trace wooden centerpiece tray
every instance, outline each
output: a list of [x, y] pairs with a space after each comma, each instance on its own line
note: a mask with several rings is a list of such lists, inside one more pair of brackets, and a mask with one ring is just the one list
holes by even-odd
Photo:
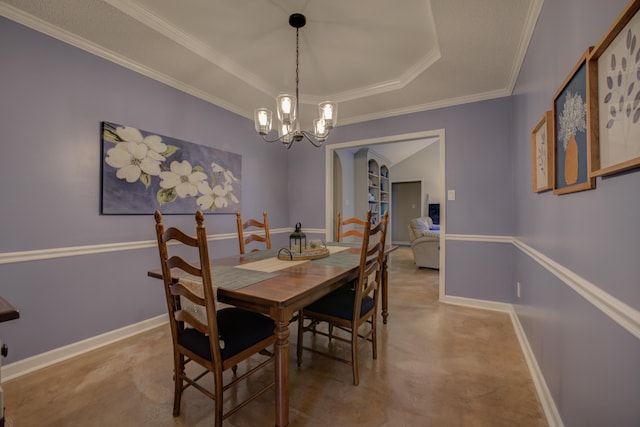
[[312, 260], [317, 259], [324, 258], [330, 255], [330, 253], [326, 246], [319, 247], [305, 247], [302, 252], [297, 251], [293, 249], [283, 248], [278, 251], [277, 258], [281, 260], [292, 261]]

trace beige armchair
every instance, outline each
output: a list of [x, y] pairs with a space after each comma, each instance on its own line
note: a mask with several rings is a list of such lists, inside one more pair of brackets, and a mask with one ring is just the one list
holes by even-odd
[[418, 218], [412, 219], [408, 227], [409, 231], [410, 242], [414, 257], [414, 261], [417, 267], [423, 267], [435, 269], [439, 269], [440, 236], [439, 227], [434, 225], [429, 217]]

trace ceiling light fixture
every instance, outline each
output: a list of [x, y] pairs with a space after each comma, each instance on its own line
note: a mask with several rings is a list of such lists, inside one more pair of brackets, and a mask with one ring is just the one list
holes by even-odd
[[296, 29], [296, 81], [295, 96], [287, 94], [280, 94], [276, 99], [278, 118], [280, 122], [278, 129], [278, 138], [268, 140], [267, 136], [272, 128], [272, 121], [273, 115], [271, 110], [264, 108], [259, 108], [254, 111], [255, 128], [265, 141], [270, 143], [280, 141], [289, 149], [293, 144], [305, 138], [316, 147], [321, 147], [331, 129], [337, 125], [337, 104], [330, 101], [321, 102], [318, 106], [319, 110], [319, 118], [315, 119], [313, 132], [300, 130], [300, 124], [297, 115], [299, 111], [299, 31], [306, 23], [306, 17], [298, 12], [289, 16], [289, 24]]

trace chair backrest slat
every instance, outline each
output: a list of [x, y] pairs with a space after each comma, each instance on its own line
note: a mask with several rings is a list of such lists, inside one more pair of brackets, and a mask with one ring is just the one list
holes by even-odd
[[[335, 241], [338, 242], [342, 241], [345, 237], [354, 236], [360, 238], [364, 238], [366, 233], [364, 229], [367, 221], [361, 219], [356, 217], [353, 217], [342, 220], [340, 211], [338, 210], [336, 220], [336, 228]], [[343, 232], [342, 227], [346, 225], [352, 225], [356, 228], [350, 228]]]
[[[271, 244], [267, 212], [263, 211], [263, 222], [260, 222], [254, 219], [250, 219], [243, 223], [240, 210], [236, 213], [237, 219], [237, 228], [240, 251], [241, 254], [245, 254], [246, 249], [246, 245], [254, 241], [261, 242], [266, 244], [266, 249], [271, 249]], [[251, 227], [261, 229], [264, 231], [264, 236], [253, 233], [245, 235], [245, 230]], [[254, 248], [252, 252], [259, 250], [260, 249]]]
[[195, 293], [194, 290], [187, 288], [183, 283], [179, 282], [173, 285], [172, 284], [170, 291], [173, 296], [180, 296], [186, 298], [195, 304], [202, 306], [206, 304], [205, 298]]
[[202, 274], [201, 269], [193, 265], [182, 258], [178, 256], [172, 256], [167, 260], [167, 264], [170, 269], [177, 268], [195, 276], [201, 276]]

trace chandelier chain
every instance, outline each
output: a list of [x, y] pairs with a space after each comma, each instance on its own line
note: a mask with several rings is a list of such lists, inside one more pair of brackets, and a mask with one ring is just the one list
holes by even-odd
[[296, 100], [296, 108], [298, 112], [298, 114], [300, 114], [299, 105], [299, 28], [296, 28], [296, 94], [295, 92]]

